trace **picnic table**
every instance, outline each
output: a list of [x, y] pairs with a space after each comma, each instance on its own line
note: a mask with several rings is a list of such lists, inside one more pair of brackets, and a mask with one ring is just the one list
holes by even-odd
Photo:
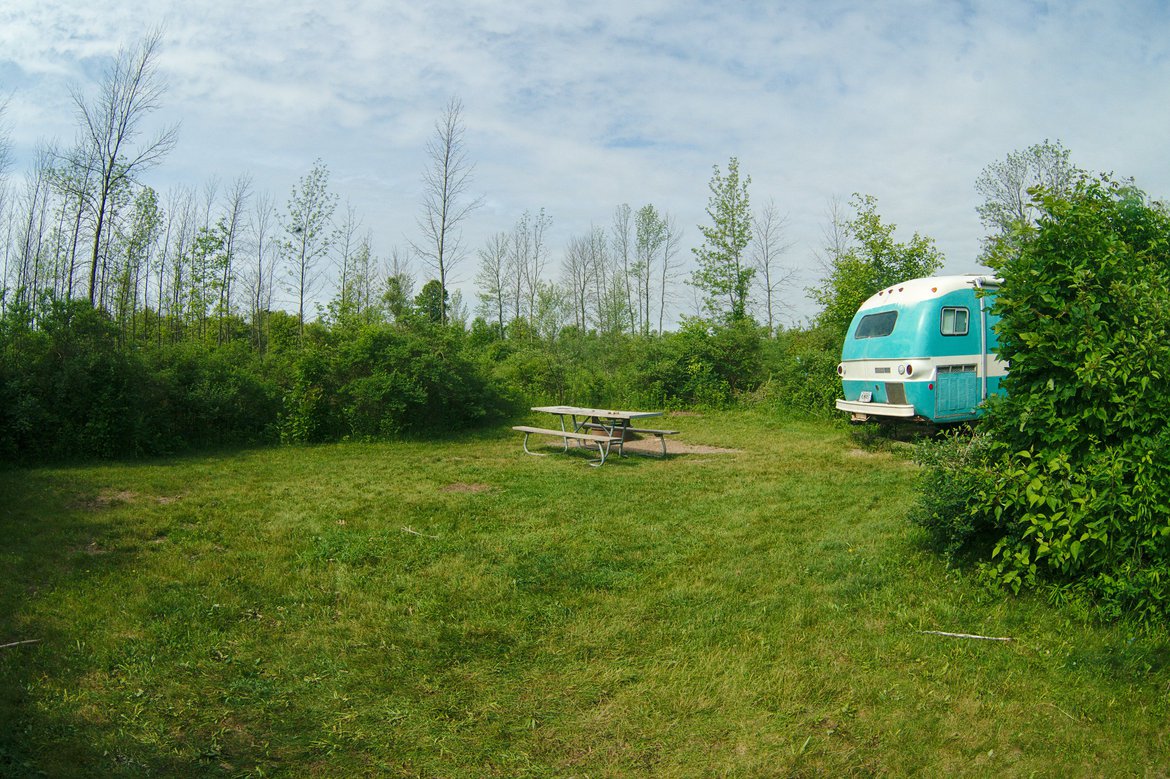
[[637, 420], [661, 416], [662, 411], [636, 411], [588, 408], [562, 405], [533, 407], [532, 411], [556, 415], [559, 420], [559, 429], [517, 426], [512, 429], [525, 433], [523, 445], [525, 453], [536, 455], [544, 454], [530, 451], [527, 445], [529, 436], [533, 434], [549, 435], [562, 438], [566, 452], [571, 440], [585, 446], [597, 446], [599, 453], [599, 460], [589, 462], [596, 467], [604, 464], [612, 446], [617, 444], [619, 456], [624, 456], [624, 443], [639, 435], [654, 435], [661, 441], [663, 458], [667, 454], [665, 436], [677, 434], [678, 431], [635, 427], [632, 423]]

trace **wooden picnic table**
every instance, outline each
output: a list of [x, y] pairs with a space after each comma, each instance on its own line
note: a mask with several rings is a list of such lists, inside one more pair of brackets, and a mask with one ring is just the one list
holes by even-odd
[[527, 446], [528, 436], [533, 433], [562, 437], [566, 452], [570, 440], [575, 440], [584, 445], [596, 445], [600, 455], [599, 460], [590, 464], [600, 466], [604, 463], [613, 444], [617, 444], [619, 456], [624, 456], [624, 444], [633, 435], [649, 434], [657, 436], [662, 444], [663, 457], [666, 456], [665, 436], [675, 434], [679, 431], [634, 427], [631, 423], [637, 420], [661, 416], [662, 411], [637, 411], [593, 408], [560, 405], [532, 407], [532, 411], [556, 415], [559, 419], [560, 430], [520, 426], [513, 428], [525, 433], [524, 450], [530, 454], [541, 454], [530, 451]]

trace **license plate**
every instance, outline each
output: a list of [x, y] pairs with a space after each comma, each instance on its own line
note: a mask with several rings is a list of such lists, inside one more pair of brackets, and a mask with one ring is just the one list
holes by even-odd
[[859, 401], [864, 403], [868, 403], [872, 401], [872, 391], [862, 391], [859, 397]]

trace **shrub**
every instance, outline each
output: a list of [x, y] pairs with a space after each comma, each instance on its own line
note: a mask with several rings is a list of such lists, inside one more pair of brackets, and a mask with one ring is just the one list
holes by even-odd
[[980, 434], [971, 435], [966, 431], [952, 431], [936, 438], [923, 438], [915, 444], [914, 459], [922, 468], [918, 489], [918, 499], [910, 511], [909, 519], [927, 532], [931, 546], [952, 561], [982, 541], [990, 551], [989, 534], [994, 528], [984, 515], [970, 509], [971, 498], [986, 484], [989, 474], [987, 437]]
[[686, 319], [678, 332], [662, 336], [643, 357], [639, 369], [639, 383], [647, 394], [646, 400], [655, 405], [670, 407], [690, 405], [725, 407], [740, 395], [758, 389], [763, 373], [761, 354], [762, 330], [750, 320], [737, 320], [724, 324], [715, 324], [703, 319]]
[[[1042, 215], [1035, 227], [1023, 229], [991, 254], [991, 266], [1004, 278], [996, 303], [1001, 357], [1011, 362], [1006, 398], [992, 405], [985, 419], [988, 467], [980, 471], [942, 468], [927, 481], [928, 488], [957, 496], [968, 490], [967, 510], [973, 527], [990, 526], [1001, 536], [983, 570], [995, 584], [1019, 591], [1022, 587], [1053, 586], [1092, 598], [1102, 614], [1152, 618], [1170, 613], [1165, 582], [1170, 582], [1170, 386], [1170, 214], [1132, 187], [1109, 180], [1083, 178], [1062, 198], [1041, 191], [1036, 195]], [[921, 513], [928, 513], [931, 496], [925, 496]]]
[[840, 382], [835, 369], [840, 360], [840, 344], [828, 328], [820, 327], [807, 330], [796, 329], [779, 332], [774, 340], [768, 341], [763, 360], [769, 377], [754, 394], [753, 401], [782, 413], [817, 418], [831, 418], [837, 415], [834, 402], [840, 394]]

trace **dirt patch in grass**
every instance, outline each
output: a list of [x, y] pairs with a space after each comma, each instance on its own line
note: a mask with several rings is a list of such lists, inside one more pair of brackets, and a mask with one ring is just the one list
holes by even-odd
[[73, 506], [77, 508], [94, 511], [121, 504], [133, 502], [139, 497], [136, 493], [124, 490], [103, 490], [95, 496], [78, 499]]
[[474, 494], [486, 492], [490, 490], [491, 486], [487, 484], [477, 483], [453, 483], [440, 488], [441, 492], [470, 494]]
[[[667, 441], [667, 455], [682, 454], [735, 454], [741, 451], [737, 449], [724, 448], [672, 440]], [[662, 449], [661, 443], [654, 437], [627, 441], [624, 445], [624, 450], [641, 453], [648, 453], [661, 455]]]
[[[80, 498], [73, 503], [73, 507], [84, 510], [96, 511], [124, 504], [134, 503], [144, 498], [141, 494], [126, 490], [104, 489], [95, 496]], [[179, 495], [150, 497], [160, 505], [169, 505], [178, 501], [182, 497]]]

